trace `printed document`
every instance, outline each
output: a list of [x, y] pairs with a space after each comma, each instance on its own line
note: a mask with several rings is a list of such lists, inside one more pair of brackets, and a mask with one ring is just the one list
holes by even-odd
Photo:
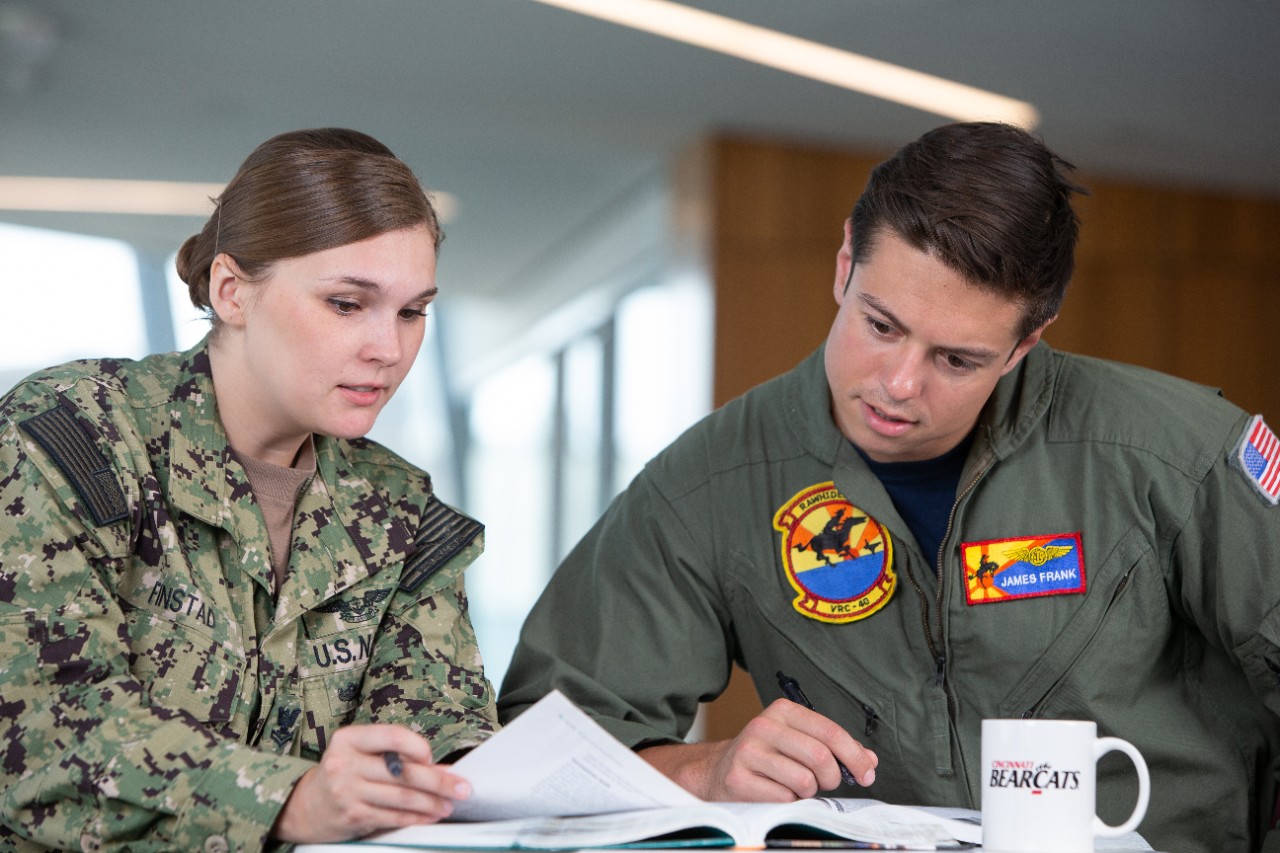
[[452, 821], [486, 821], [539, 816], [569, 816], [698, 804], [700, 800], [678, 786], [613, 737], [559, 691], [553, 691], [452, 766], [453, 772], [472, 783], [472, 796], [456, 802]]

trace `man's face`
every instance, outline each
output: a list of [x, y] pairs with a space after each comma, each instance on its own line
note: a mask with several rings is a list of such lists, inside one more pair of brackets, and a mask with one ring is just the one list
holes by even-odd
[[869, 258], [849, 271], [851, 264], [849, 223], [837, 261], [835, 296], [839, 309], [828, 337], [824, 359], [835, 420], [842, 433], [873, 460], [884, 462], [917, 461], [937, 457], [952, 449], [970, 432], [999, 378], [1010, 371], [1039, 339], [1043, 327], [1020, 341], [1016, 335], [1022, 312], [1019, 304], [974, 286], [930, 254], [915, 249], [889, 230], [880, 235]]

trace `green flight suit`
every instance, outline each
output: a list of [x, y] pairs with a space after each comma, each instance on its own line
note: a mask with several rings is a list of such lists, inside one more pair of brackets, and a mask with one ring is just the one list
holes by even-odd
[[400, 722], [427, 736], [438, 759], [478, 743], [496, 727], [492, 687], [486, 681], [468, 614], [462, 573], [483, 548], [482, 526], [435, 500], [428, 475], [373, 442], [314, 436], [317, 471], [298, 499], [287, 577], [278, 591], [269, 558], [269, 535], [245, 473], [230, 450], [217, 411], [204, 343], [186, 353], [73, 363], [28, 377], [0, 400], [0, 725], [6, 735], [0, 755], [0, 849], [259, 850], [268, 844], [268, 833], [297, 779], [318, 760], [334, 731], [349, 723]]
[[[1143, 752], [1152, 772], [1151, 803], [1140, 831], [1160, 850], [1242, 853], [1258, 844], [1275, 804], [1280, 736], [1280, 514], [1230, 461], [1249, 417], [1210, 390], [1138, 368], [1058, 353], [1041, 343], [1000, 382], [982, 414], [940, 554], [923, 554], [882, 486], [833, 423], [821, 352], [707, 417], [653, 460], [560, 566], [527, 621], [500, 694], [499, 717], [508, 721], [551, 688], [560, 688], [629, 746], [678, 741], [689, 731], [699, 704], [722, 693], [734, 661], [747, 669], [763, 702], [778, 700], [777, 670], [796, 678], [815, 706], [878, 754], [875, 784], [839, 792], [900, 803], [980, 808], [980, 731], [982, 718], [1034, 717], [1095, 719], [1101, 734], [1127, 738]], [[1100, 765], [1098, 809], [1110, 824], [1127, 817], [1136, 795], [1136, 777], [1124, 758], [1111, 757]], [[1016, 583], [991, 602], [994, 556], [1013, 541], [1023, 555], [1002, 582]], [[807, 580], [815, 566], [827, 579]]]

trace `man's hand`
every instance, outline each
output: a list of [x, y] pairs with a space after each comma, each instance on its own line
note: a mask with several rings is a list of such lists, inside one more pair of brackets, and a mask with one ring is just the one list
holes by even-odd
[[[397, 725], [372, 724], [341, 727], [333, 736], [319, 764], [300, 777], [273, 827], [272, 837], [292, 843], [345, 841], [376, 831], [439, 821], [452, 813], [452, 801], [470, 796], [470, 784], [449, 772], [448, 766], [433, 764], [431, 750], [426, 739], [406, 727]], [[401, 773], [396, 777], [388, 766], [387, 753], [393, 753], [400, 759]]]
[[811, 797], [821, 791], [832, 790], [842, 782], [837, 761], [843, 762], [861, 786], [869, 786], [874, 780], [878, 757], [855, 740], [833, 721], [790, 700], [778, 699], [748, 723], [733, 740], [703, 743], [658, 745], [639, 750], [638, 754], [681, 786], [705, 800], [732, 801], [786, 801]]

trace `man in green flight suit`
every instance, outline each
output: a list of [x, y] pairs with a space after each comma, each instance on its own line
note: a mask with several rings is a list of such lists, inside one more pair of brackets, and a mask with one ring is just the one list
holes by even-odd
[[[1068, 165], [1030, 134], [1006, 125], [961, 122], [929, 132], [877, 167], [845, 226], [832, 286], [838, 310], [824, 346], [792, 370], [712, 413], [650, 462], [559, 568], [525, 624], [498, 706], [507, 721], [553, 687], [561, 690], [662, 771], [704, 799], [785, 800], [834, 789], [897, 803], [981, 807], [980, 732], [983, 718], [1084, 718], [1140, 747], [1151, 769], [1151, 802], [1140, 830], [1157, 849], [1233, 853], [1255, 850], [1273, 821], [1280, 744], [1280, 454], [1270, 428], [1205, 388], [1139, 368], [1055, 352], [1039, 339], [1057, 314], [1072, 271], [1077, 230]], [[731, 741], [683, 743], [699, 704], [722, 693], [735, 661], [749, 672], [766, 707]], [[1129, 814], [1136, 791], [1131, 769], [1102, 763], [1098, 785], [1099, 814], [1113, 825]], [[799, 680], [817, 711], [780, 698], [779, 672]], [[840, 763], [854, 779], [841, 788]]]

